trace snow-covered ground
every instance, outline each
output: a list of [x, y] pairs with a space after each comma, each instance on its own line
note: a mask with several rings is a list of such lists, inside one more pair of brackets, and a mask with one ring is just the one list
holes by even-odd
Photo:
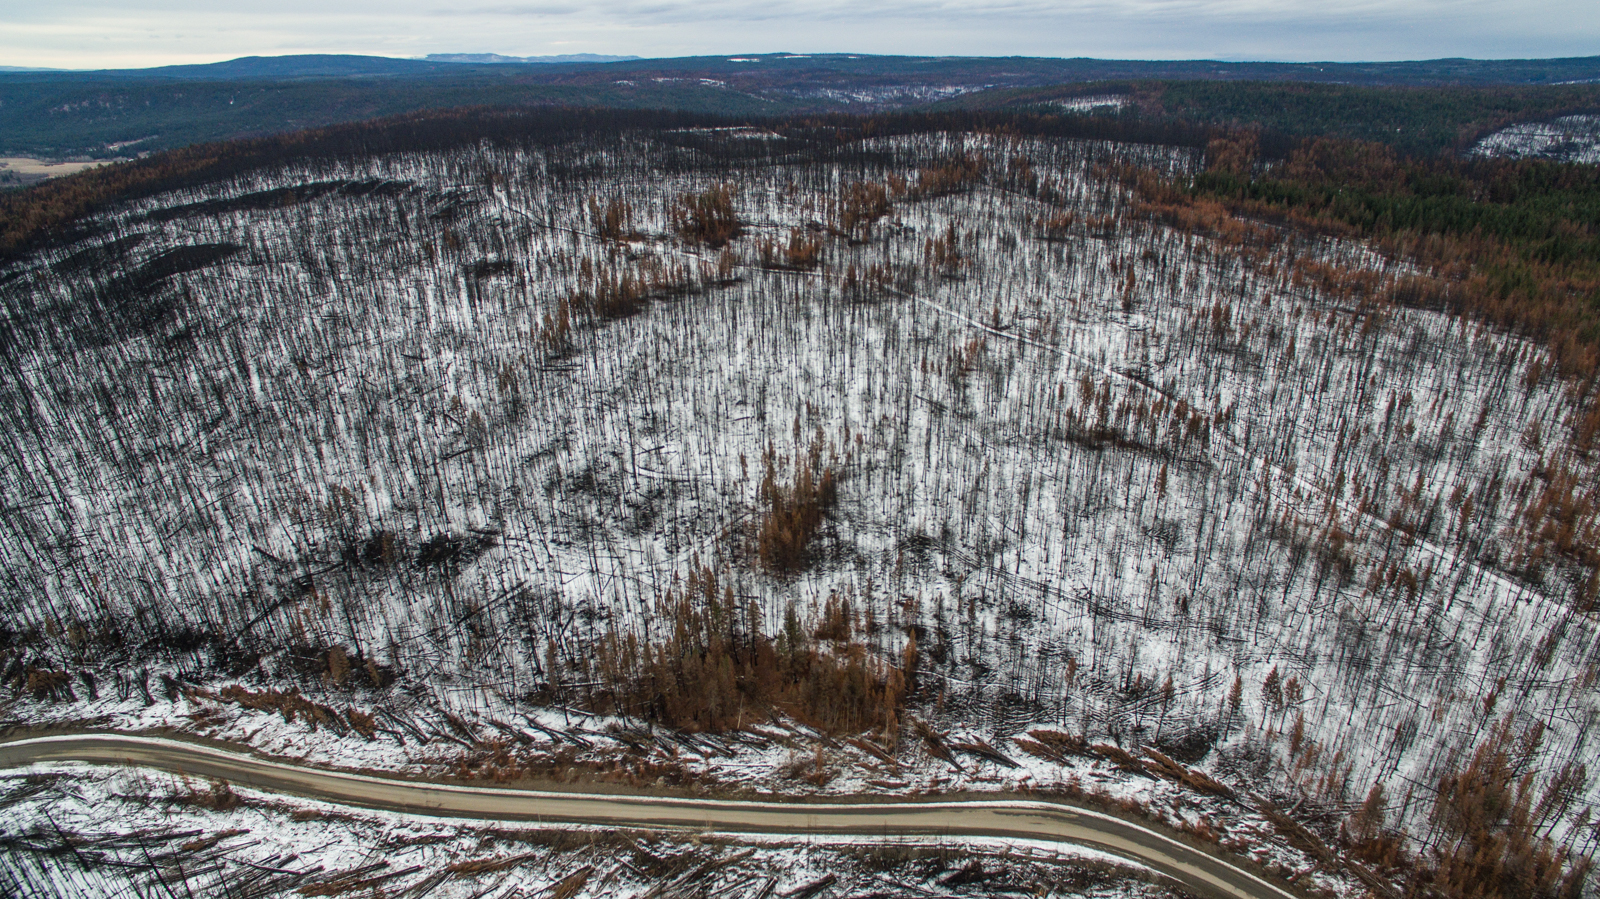
[[[1536, 500], [1555, 483], [1596, 484], [1595, 461], [1569, 441], [1586, 401], [1549, 369], [1539, 345], [1434, 311], [1390, 304], [1339, 285], [1418, 274], [1365, 245], [1304, 236], [1235, 244], [1139, 220], [1109, 168], [1126, 162], [1184, 172], [1195, 159], [1168, 149], [952, 135], [882, 139], [819, 161], [776, 139], [717, 150], [713, 134], [402, 156], [275, 171], [150, 198], [99, 216], [92, 235], [0, 272], [6, 331], [4, 615], [14, 641], [7, 678], [60, 670], [72, 695], [36, 680], [7, 712], [12, 720], [90, 719], [125, 727], [170, 723], [324, 763], [391, 768], [484, 764], [504, 724], [569, 751], [533, 748], [529, 769], [824, 791], [986, 789], [1090, 777], [1111, 796], [1136, 779], [1102, 759], [1075, 768], [1033, 757], [1012, 740], [1042, 726], [1128, 747], [1155, 746], [1231, 785], [1312, 808], [1327, 833], [1382, 782], [1390, 824], [1427, 837], [1434, 785], [1505, 716], [1542, 730], [1539, 771], [1595, 757], [1600, 652], [1585, 569], [1542, 541]], [[590, 720], [547, 701], [582, 702], [581, 664], [604, 633], [656, 626], [654, 599], [698, 566], [711, 567], [775, 634], [789, 609], [812, 621], [830, 598], [848, 597], [869, 652], [897, 660], [914, 633], [922, 661], [909, 712], [959, 741], [985, 740], [1022, 767], [975, 761], [958, 773], [906, 734], [893, 763], [774, 723], [744, 739], [652, 737], [635, 760], [640, 722]], [[827, 221], [846, 184], [906, 175], [969, 152], [990, 161], [981, 183], [944, 197], [901, 197], [864, 243], [829, 238], [820, 270], [763, 268], [755, 242]], [[839, 503], [815, 545], [821, 561], [795, 578], [763, 573], [748, 550], [766, 452], [783, 476], [815, 445], [840, 471]], [[682, 265], [687, 288], [630, 317], [558, 327], [562, 303], [592, 270], [641, 271]], [[667, 237], [665, 204], [723, 181], [735, 182], [746, 231], [726, 256]], [[235, 682], [254, 692], [294, 686], [325, 712], [375, 712], [381, 732], [370, 743], [345, 722], [288, 728], [215, 696]], [[1587, 851], [1600, 785], [1583, 780], [1558, 801], [1552, 834]], [[641, 239], [608, 246], [590, 226], [589, 196], [631, 202]], [[237, 246], [236, 252], [149, 287], [172, 247]], [[285, 189], [335, 184], [292, 200]]]
[[1078, 852], [1023, 841], [979, 840], [953, 845], [910, 839], [809, 839], [658, 833], [572, 826], [546, 829], [361, 811], [169, 776], [72, 765], [51, 765], [0, 776], [0, 801], [7, 813], [0, 827], [0, 890], [11, 896], [272, 896], [361, 895], [455, 897], [513, 896], [606, 897], [705, 895], [752, 897], [787, 894], [820, 884], [836, 895], [882, 892], [899, 895], [991, 895], [997, 890], [1029, 895], [1152, 899], [1180, 895], [1148, 872], [1088, 850]]
[[1115, 112], [1127, 106], [1130, 100], [1125, 96], [1107, 94], [1078, 97], [1054, 101], [1051, 105], [1070, 112]]
[[1549, 122], [1520, 123], [1498, 131], [1480, 140], [1470, 151], [1472, 155], [1503, 156], [1515, 158], [1534, 157], [1584, 163], [1600, 163], [1600, 116], [1587, 115], [1561, 117]]
[[850, 88], [801, 88], [777, 90], [770, 92], [791, 97], [824, 99], [848, 105], [873, 109], [884, 109], [913, 104], [940, 101], [991, 88], [990, 84], [937, 85], [886, 85]]

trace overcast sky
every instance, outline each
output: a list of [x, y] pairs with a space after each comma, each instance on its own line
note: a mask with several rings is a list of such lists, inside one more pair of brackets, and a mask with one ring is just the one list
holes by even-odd
[[1512, 58], [1600, 55], [1600, 0], [1061, 0], [891, 0], [882, 4], [852, 0], [594, 0], [271, 0], [0, 0], [0, 65], [95, 68], [210, 62], [250, 55], [349, 53], [405, 57], [444, 52], [490, 52], [522, 56], [587, 52], [651, 57], [756, 52], [850, 52], [928, 55], [1011, 55], [1153, 59], [1385, 60], [1447, 57]]

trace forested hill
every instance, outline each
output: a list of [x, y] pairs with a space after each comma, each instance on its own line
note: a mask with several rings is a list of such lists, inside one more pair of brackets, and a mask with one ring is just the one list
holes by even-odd
[[1405, 154], [1428, 156], [1464, 152], [1489, 133], [1516, 123], [1545, 121], [1562, 116], [1600, 112], [1600, 84], [1468, 86], [1370, 86], [1280, 81], [1163, 80], [1159, 81], [1115, 81], [982, 91], [941, 102], [937, 108], [1032, 111], [1045, 113], [1108, 116], [1260, 130], [1270, 152], [1283, 156], [1302, 139], [1328, 136], [1386, 144]]
[[[1050, 102], [1094, 91], [1166, 97], [1169, 102], [1131, 105], [1124, 113], [1205, 122], [1257, 121], [1294, 133], [1325, 134], [1329, 114], [1393, 134], [1394, 115], [1431, 117], [1417, 146], [1433, 151], [1453, 145], [1462, 132], [1527, 111], [1540, 115], [1599, 109], [1600, 57], [1547, 60], [1441, 60], [1412, 62], [1312, 64], [1021, 58], [959, 58], [770, 54], [585, 63], [463, 63], [354, 56], [250, 57], [208, 65], [86, 72], [0, 72], [0, 152], [53, 158], [126, 156], [218, 139], [269, 134], [416, 111], [478, 105], [559, 105], [670, 109], [741, 116], [887, 111], [952, 102], [991, 108]], [[1292, 90], [1318, 83], [1332, 93], [1294, 94]], [[1376, 132], [1347, 135], [1375, 139]], [[1403, 122], [1400, 137], [1413, 135]]]
[[1120, 79], [1169, 79], [1274, 80], [1377, 85], [1485, 85], [1591, 83], [1600, 80], [1600, 56], [1550, 59], [1504, 60], [1447, 59], [1391, 62], [1234, 62], [1210, 60], [1117, 60], [1086, 58], [1010, 57], [938, 57], [777, 53], [627, 60], [601, 62], [555, 57], [536, 62], [510, 57], [440, 54], [422, 60], [352, 55], [251, 56], [210, 64], [112, 70], [33, 72], [46, 81], [163, 78], [226, 80], [245, 78], [315, 78], [339, 76], [379, 76], [462, 75], [465, 68], [530, 69], [555, 81], [594, 81], [608, 78], [692, 72], [713, 76], [732, 76], [753, 84], [830, 75], [868, 79], [925, 80], [929, 77], [996, 81], [1013, 85]]

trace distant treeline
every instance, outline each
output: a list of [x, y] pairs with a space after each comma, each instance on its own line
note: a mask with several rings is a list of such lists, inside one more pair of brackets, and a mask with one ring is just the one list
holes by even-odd
[[1600, 59], [1497, 61], [1445, 60], [1405, 63], [1293, 64], [1022, 59], [872, 57], [768, 55], [755, 64], [708, 57], [587, 65], [472, 65], [351, 57], [286, 57], [212, 65], [101, 73], [0, 73], [0, 148], [9, 153], [56, 158], [83, 155], [104, 158], [164, 150], [201, 142], [280, 133], [389, 116], [476, 106], [665, 109], [740, 117], [951, 109], [1018, 110], [1086, 96], [1113, 94], [1128, 99], [1121, 116], [1252, 127], [1295, 138], [1330, 135], [1389, 143], [1411, 154], [1458, 150], [1502, 124], [1600, 110]]
[[122, 158], [206, 142], [279, 134], [388, 117], [473, 107], [663, 109], [734, 116], [777, 115], [842, 107], [839, 103], [787, 97], [757, 97], [693, 79], [675, 78], [660, 82], [646, 79], [635, 85], [604, 83], [565, 84], [506, 77], [243, 79], [213, 81], [129, 80], [61, 80], [47, 82], [0, 74], [0, 147], [5, 153], [54, 159], [67, 157]]
[[[1600, 84], [1491, 87], [1381, 88], [1331, 84], [1262, 83], [1247, 84], [1191, 81], [1163, 83], [1148, 92], [1164, 115], [1197, 122], [1256, 128], [1294, 144], [1308, 137], [1335, 137], [1383, 143], [1406, 155], [1432, 155], [1463, 152], [1489, 133], [1519, 122], [1539, 121], [1572, 114], [1600, 112]], [[1281, 146], [1268, 150], [1281, 157], [1291, 148]]]
[[1034, 109], [1092, 97], [1117, 97], [1123, 104], [1114, 115], [1142, 122], [1172, 122], [1258, 130], [1262, 152], [1276, 158], [1286, 157], [1304, 138], [1331, 137], [1384, 143], [1409, 156], [1464, 152], [1485, 135], [1514, 123], [1547, 120], [1565, 115], [1600, 112], [1600, 84], [1467, 87], [1384, 87], [1294, 82], [1188, 81], [1114, 81], [1042, 88], [980, 92], [949, 101], [949, 108], [988, 109]]

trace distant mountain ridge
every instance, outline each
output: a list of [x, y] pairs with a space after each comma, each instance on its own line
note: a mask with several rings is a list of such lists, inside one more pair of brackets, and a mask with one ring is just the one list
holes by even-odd
[[786, 52], [663, 58], [579, 54], [517, 58], [490, 53], [432, 54], [419, 60], [377, 56], [316, 54], [267, 57], [252, 56], [214, 63], [123, 69], [61, 71], [24, 69], [0, 70], [0, 79], [69, 80], [140, 78], [214, 80], [459, 75], [479, 67], [492, 67], [500, 73], [549, 74], [553, 68], [607, 64], [598, 77], [610, 79], [624, 67], [633, 75], [696, 73], [711, 77], [730, 76], [744, 81], [780, 77], [964, 82], [1015, 87], [1115, 79], [1241, 80], [1290, 81], [1379, 85], [1501, 85], [1582, 83], [1600, 80], [1600, 56], [1542, 59], [1473, 60], [1456, 58], [1389, 62], [1246, 62], [1207, 60], [1130, 60], [1034, 57], [928, 57], [851, 54], [797, 54]]
[[588, 54], [515, 58], [496, 54], [436, 54], [423, 60], [350, 55], [247, 57], [217, 63], [103, 71], [0, 71], [0, 152], [51, 159], [121, 156], [228, 138], [269, 134], [428, 110], [475, 106], [692, 110], [744, 119], [795, 114], [859, 113], [940, 108], [1017, 109], [1073, 114], [1085, 92], [1138, 99], [1116, 114], [1212, 123], [1255, 123], [1294, 136], [1329, 133], [1395, 143], [1414, 153], [1458, 150], [1497, 127], [1567, 115], [1600, 113], [1600, 67], [1600, 57], [1533, 60], [1446, 59], [1402, 62], [1310, 63], [1068, 59], [1032, 57], [921, 57], [786, 53], [635, 59]]
[[544, 64], [567, 63], [604, 63], [636, 60], [642, 57], [629, 55], [605, 55], [584, 53], [576, 54], [541, 56], [508, 56], [492, 53], [454, 53], [452, 54], [429, 54], [422, 59], [428, 62], [489, 64]]
[[283, 56], [250, 56], [214, 63], [189, 64], [130, 69], [76, 70], [66, 71], [34, 71], [27, 74], [55, 76], [64, 80], [149, 79], [210, 80], [336, 78], [383, 75], [422, 75], [453, 67], [450, 63], [376, 56], [325, 54], [304, 54]]

